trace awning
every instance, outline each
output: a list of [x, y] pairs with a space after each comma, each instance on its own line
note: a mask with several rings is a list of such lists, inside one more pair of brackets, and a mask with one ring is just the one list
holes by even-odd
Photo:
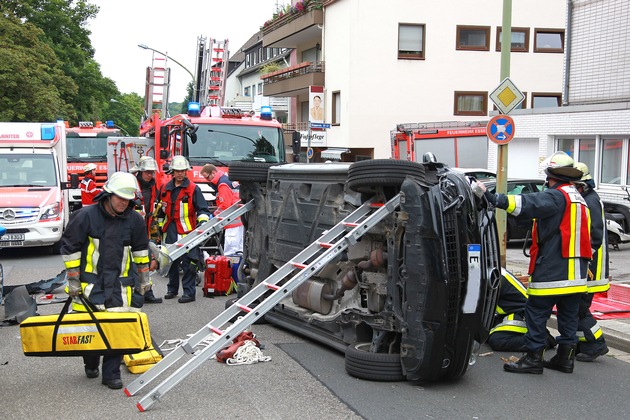
[[329, 148], [321, 152], [321, 159], [341, 160], [341, 155], [344, 153], [349, 153], [351, 149], [339, 148]]

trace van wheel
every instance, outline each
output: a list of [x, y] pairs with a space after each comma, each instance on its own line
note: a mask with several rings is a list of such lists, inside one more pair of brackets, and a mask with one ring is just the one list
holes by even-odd
[[394, 381], [401, 381], [405, 379], [402, 369], [400, 354], [376, 353], [369, 352], [370, 343], [356, 343], [347, 347], [345, 354], [345, 368], [348, 374], [357, 378], [375, 381], [389, 382]]
[[348, 185], [351, 190], [370, 193], [375, 191], [376, 187], [400, 187], [406, 178], [410, 177], [426, 185], [425, 170], [423, 165], [417, 162], [393, 160], [389, 159], [376, 159], [374, 160], [366, 160], [353, 163], [348, 170]]
[[228, 175], [230, 180], [242, 182], [255, 182], [266, 183], [268, 175], [269, 168], [278, 164], [273, 163], [244, 161], [231, 161], [228, 168], [229, 173]]

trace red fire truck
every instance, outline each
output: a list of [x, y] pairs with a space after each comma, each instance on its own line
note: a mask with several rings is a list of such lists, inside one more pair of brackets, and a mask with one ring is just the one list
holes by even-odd
[[[97, 166], [96, 171], [96, 184], [101, 189], [107, 178], [107, 138], [113, 136], [122, 136], [121, 129], [115, 127], [114, 121], [108, 121], [104, 122], [98, 121], [96, 123], [83, 121], [76, 127], [69, 127], [66, 124], [67, 150], [67, 162], [68, 177], [72, 174], [78, 174], [80, 180], [83, 178], [83, 168], [88, 163], [93, 163]], [[70, 191], [70, 204], [71, 212], [81, 207], [81, 198], [80, 189], [74, 189]]]

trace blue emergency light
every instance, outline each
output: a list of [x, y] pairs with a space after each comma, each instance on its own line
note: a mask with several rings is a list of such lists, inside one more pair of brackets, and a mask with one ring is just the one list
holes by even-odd
[[272, 118], [272, 110], [271, 106], [262, 106], [261, 109], [260, 114], [260, 118], [263, 120], [271, 120]]
[[106, 128], [115, 128], [115, 124], [114, 121], [110, 120], [108, 120], [105, 122]]
[[44, 140], [53, 140], [55, 137], [55, 126], [54, 124], [48, 125], [43, 125], [42, 123], [41, 130], [41, 139]]
[[198, 102], [189, 102], [188, 105], [188, 115], [192, 117], [199, 117], [201, 112], [200, 105]]

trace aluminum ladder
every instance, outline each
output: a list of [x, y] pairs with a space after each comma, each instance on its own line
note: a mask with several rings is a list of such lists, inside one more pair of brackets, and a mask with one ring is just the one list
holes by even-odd
[[178, 241], [172, 244], [168, 244], [159, 248], [160, 274], [164, 275], [168, 270], [172, 262], [197, 246], [203, 243], [212, 236], [216, 235], [222, 231], [224, 227], [234, 222], [237, 218], [246, 213], [254, 207], [254, 200], [250, 200], [249, 202], [243, 205], [240, 201], [234, 204], [188, 234]]
[[[335, 226], [325, 232], [316, 240], [270, 276], [261, 282], [248, 293], [199, 330], [154, 366], [127, 386], [124, 391], [127, 396], [134, 395], [186, 355], [192, 356], [189, 360], [137, 402], [136, 406], [142, 412], [149, 408], [180, 382], [220, 350], [230, 345], [235, 338], [282, 300], [301, 284], [314, 275], [333, 259], [338, 258], [345, 249], [357, 243], [358, 239], [398, 207], [400, 203], [400, 193], [385, 203], [379, 203], [373, 198], [367, 201]], [[216, 338], [209, 346], [197, 351], [193, 350], [199, 343], [212, 337], [216, 334]], [[229, 326], [230, 321], [239, 315], [242, 310], [247, 314]], [[249, 306], [264, 297], [253, 309]]]

